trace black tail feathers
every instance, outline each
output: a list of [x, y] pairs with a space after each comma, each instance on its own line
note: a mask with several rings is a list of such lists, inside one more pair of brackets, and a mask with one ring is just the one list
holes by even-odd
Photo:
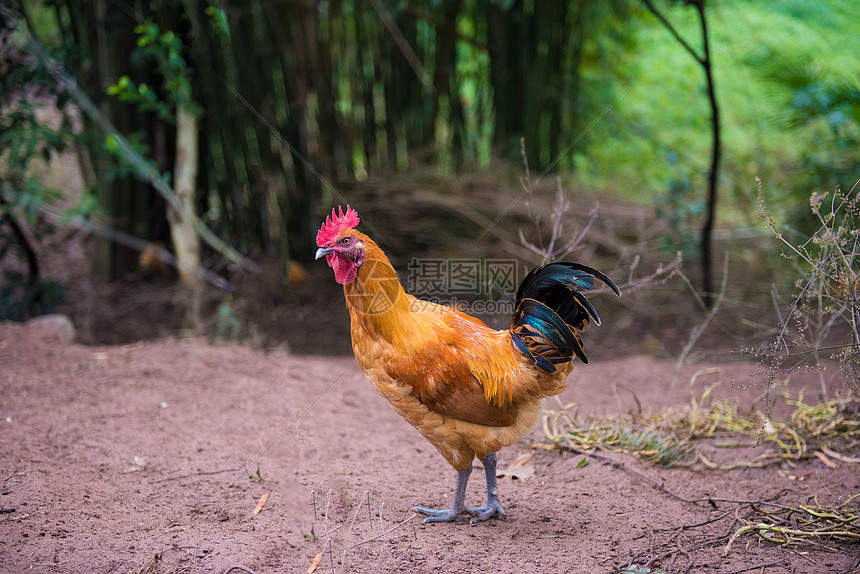
[[556, 371], [556, 364], [569, 362], [574, 355], [585, 363], [589, 362], [583, 350], [582, 333], [591, 320], [600, 325], [600, 319], [595, 309], [580, 291], [591, 289], [598, 278], [620, 296], [620, 291], [613, 281], [603, 273], [586, 266], [569, 262], [556, 262], [536, 268], [529, 273], [519, 286], [516, 299], [516, 306], [510, 331], [513, 343], [522, 354], [540, 368], [550, 374]]

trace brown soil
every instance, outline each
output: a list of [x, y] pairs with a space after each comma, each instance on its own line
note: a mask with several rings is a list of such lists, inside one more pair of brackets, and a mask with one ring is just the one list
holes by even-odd
[[[409, 508], [417, 503], [447, 507], [455, 475], [438, 454], [379, 398], [351, 358], [293, 355], [177, 338], [118, 346], [86, 346], [60, 343], [46, 328], [0, 322], [0, 508], [0, 572], [224, 572], [235, 566], [231, 573], [308, 572], [316, 554], [323, 552], [317, 572], [501, 572], [606, 573], [635, 564], [672, 572], [846, 573], [858, 567], [858, 547], [832, 542], [785, 547], [749, 535], [741, 536], [724, 555], [726, 536], [738, 528], [750, 509], [736, 502], [684, 502], [708, 497], [741, 501], [772, 499], [787, 505], [805, 504], [814, 495], [820, 504], [835, 504], [860, 491], [860, 473], [849, 463], [831, 469], [814, 458], [795, 464], [721, 471], [660, 467], [630, 456], [607, 453], [582, 466], [583, 455], [544, 450], [527, 438], [499, 453], [501, 470], [523, 453], [533, 453], [534, 476], [528, 480], [500, 479], [500, 495], [508, 516], [488, 523], [425, 525]], [[677, 372], [668, 361], [642, 356], [601, 360], [576, 368], [561, 403], [576, 402], [580, 415], [682, 407], [707, 386], [720, 381], [716, 392], [749, 407], [761, 391], [760, 369], [751, 363], [697, 364]], [[820, 389], [817, 372], [793, 375], [788, 389]], [[469, 504], [482, 501], [482, 473], [476, 470], [467, 495]], [[768, 446], [729, 452], [729, 456], [753, 458]], [[824, 372], [833, 392], [840, 386], [833, 370]], [[252, 514], [263, 494], [269, 494], [261, 513]]]
[[[325, 265], [308, 266], [308, 280], [286, 290], [282, 263], [261, 261], [260, 275], [231, 277], [235, 294], [213, 293], [208, 310], [223, 302], [240, 324], [239, 344], [213, 344], [184, 337], [184, 296], [168, 278], [143, 278], [138, 272], [109, 284], [90, 279], [86, 242], [78, 233], [40, 236], [36, 246], [48, 278], [69, 285], [69, 302], [59, 309], [74, 319], [79, 345], [61, 342], [49, 325], [0, 324], [0, 572], [129, 572], [133, 573], [204, 572], [308, 572], [316, 555], [323, 553], [316, 572], [609, 573], [637, 564], [636, 572], [793, 573], [846, 572], [857, 570], [860, 547], [827, 540], [786, 547], [745, 534], [724, 554], [728, 536], [748, 520], [764, 519], [740, 501], [769, 499], [786, 505], [838, 503], [860, 491], [857, 464], [841, 463], [831, 469], [818, 459], [726, 471], [662, 467], [613, 452], [585, 459], [582, 454], [545, 449], [542, 429], [499, 453], [501, 471], [526, 452], [535, 473], [528, 480], [501, 478], [499, 493], [508, 518], [475, 525], [425, 525], [410, 509], [413, 505], [448, 506], [455, 476], [440, 455], [387, 406], [353, 363], [342, 291]], [[596, 302], [605, 324], [587, 333], [591, 365], [577, 367], [561, 400], [581, 416], [684, 408], [708, 386], [718, 382], [717, 397], [735, 397], [742, 408], [753, 408], [765, 384], [761, 368], [749, 362], [729, 362], [743, 345], [760, 345], [775, 317], [770, 305], [724, 307], [689, 356], [701, 361], [676, 372], [673, 362], [703, 316], [679, 281], [651, 286], [646, 295], [628, 290], [620, 303], [605, 297]], [[447, 211], [432, 218], [424, 202], [419, 216], [399, 213], [415, 202], [397, 203], [398, 218], [374, 209], [374, 224], [399, 240], [385, 245], [400, 271], [413, 257], [516, 256], [518, 221], [479, 243], [466, 233], [439, 234], [439, 226], [463, 225]], [[609, 212], [589, 234], [597, 246], [577, 256], [618, 278], [628, 276], [630, 262], [650, 240], [642, 230], [658, 230], [641, 210], [603, 205], [601, 213]], [[758, 252], [732, 245], [733, 273], [728, 300], [748, 301], [748, 292], [768, 293], [772, 277], [764, 276]], [[822, 387], [818, 371], [793, 373], [788, 388], [814, 398]], [[771, 447], [715, 449], [707, 453], [716, 460], [751, 460]], [[474, 472], [467, 503], [483, 502], [483, 472]], [[843, 388], [836, 368], [824, 371], [824, 384], [831, 395]], [[491, 201], [500, 191], [478, 189], [457, 195]], [[656, 268], [660, 253], [639, 263], [643, 275]], [[213, 319], [205, 331], [215, 339], [220, 327]], [[252, 513], [264, 493], [269, 495], [260, 513]], [[509, 317], [489, 317], [498, 329]], [[579, 209], [580, 230], [589, 210]]]

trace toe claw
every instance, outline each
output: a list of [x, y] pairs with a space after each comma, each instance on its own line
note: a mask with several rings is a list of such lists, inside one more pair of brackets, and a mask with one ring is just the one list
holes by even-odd
[[423, 522], [428, 523], [455, 522], [463, 519], [466, 509], [456, 512], [452, 509], [435, 509], [417, 506], [412, 508], [412, 511], [427, 515]]
[[493, 501], [482, 507], [468, 508], [467, 510], [472, 517], [471, 524], [487, 520], [494, 517], [504, 519], [506, 518], [504, 510], [498, 501]]

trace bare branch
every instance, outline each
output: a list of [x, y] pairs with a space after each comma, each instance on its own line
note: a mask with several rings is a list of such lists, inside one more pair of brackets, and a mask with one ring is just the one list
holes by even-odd
[[703, 58], [683, 39], [674, 27], [658, 9], [654, 5], [651, 0], [642, 0], [646, 7], [661, 23], [672, 35], [676, 40], [699, 64], [704, 66], [707, 58], [707, 46], [706, 49], [706, 56]]

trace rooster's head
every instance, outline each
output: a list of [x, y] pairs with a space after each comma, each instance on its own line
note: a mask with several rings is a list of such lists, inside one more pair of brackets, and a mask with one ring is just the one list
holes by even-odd
[[358, 270], [365, 258], [364, 243], [360, 233], [355, 230], [360, 221], [357, 212], [348, 206], [345, 213], [339, 206], [337, 214], [332, 208], [332, 214], [326, 218], [326, 222], [319, 230], [317, 236], [317, 244], [319, 248], [316, 253], [316, 260], [324, 256], [328, 264], [334, 271], [336, 281], [340, 284], [348, 284], [353, 282], [358, 274]]

